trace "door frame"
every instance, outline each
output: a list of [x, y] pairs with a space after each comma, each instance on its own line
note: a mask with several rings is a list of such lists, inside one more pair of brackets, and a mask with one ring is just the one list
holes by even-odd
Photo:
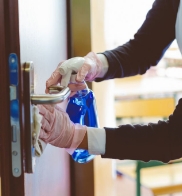
[[[80, 56], [84, 56], [89, 52], [91, 51], [91, 11], [90, 0], [68, 0], [67, 3], [67, 32], [68, 38], [67, 36], [68, 50], [68, 59], [73, 57]], [[93, 161], [90, 162], [86, 164], [81, 164], [74, 162], [72, 158], [70, 158], [70, 164], [71, 196], [94, 196], [94, 165]], [[92, 86], [90, 82], [88, 85], [91, 90]]]
[[[0, 0], [0, 65], [1, 63], [0, 70], [0, 82], [1, 86], [0, 97], [0, 139], [1, 149], [0, 153], [1, 161], [1, 184], [2, 182], [1, 188], [2, 196], [8, 196], [15, 195], [24, 196], [24, 176], [23, 171], [20, 177], [13, 177], [12, 173], [11, 146], [11, 138], [10, 115], [10, 111], [9, 104], [10, 106], [9, 95], [9, 79], [8, 58], [10, 53], [16, 53], [19, 61], [20, 57], [19, 32], [18, 4], [18, 0]], [[24, 172], [23, 163], [22, 158], [21, 163], [21, 168]], [[20, 126], [22, 129], [22, 118], [21, 118]], [[19, 82], [21, 79], [21, 74], [19, 74]], [[21, 92], [18, 92], [19, 96], [21, 96]], [[22, 116], [22, 113], [20, 109], [20, 116]], [[19, 70], [21, 70], [19, 62]], [[22, 87], [20, 82], [20, 89]], [[23, 154], [23, 152], [20, 153]]]

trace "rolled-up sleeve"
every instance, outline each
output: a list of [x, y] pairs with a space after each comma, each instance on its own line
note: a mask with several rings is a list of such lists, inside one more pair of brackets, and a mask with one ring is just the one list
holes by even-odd
[[100, 155], [105, 154], [105, 150], [106, 138], [105, 129], [101, 128], [99, 128], [87, 127], [88, 144], [88, 150], [90, 154], [96, 155]]

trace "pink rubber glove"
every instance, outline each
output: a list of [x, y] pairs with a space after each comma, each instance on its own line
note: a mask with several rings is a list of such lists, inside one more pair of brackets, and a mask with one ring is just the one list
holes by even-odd
[[[45, 93], [49, 93], [48, 87], [53, 86], [51, 85], [56, 85], [60, 83], [61, 83], [62, 76], [59, 71], [59, 67], [61, 66], [64, 61], [62, 62], [60, 62], [57, 67], [55, 71], [53, 72], [51, 76], [46, 82], [46, 88]], [[70, 89], [72, 92], [76, 92], [76, 91], [85, 89], [86, 87], [84, 83], [80, 83], [72, 84], [71, 83], [67, 85]], [[63, 86], [65, 86], [64, 84]]]
[[84, 57], [85, 61], [84, 63], [79, 70], [77, 74], [76, 80], [79, 82], [83, 82], [84, 80], [87, 81], [91, 82], [95, 80], [95, 78], [100, 77], [103, 67], [103, 65], [99, 58], [97, 56], [94, 52], [91, 52], [89, 53]]
[[54, 146], [62, 148], [67, 148], [68, 154], [72, 154], [82, 141], [85, 135], [86, 131], [86, 126], [85, 126], [78, 124], [74, 124], [69, 118], [68, 114], [59, 107], [57, 105], [51, 106], [53, 105], [38, 105], [37, 107], [39, 108], [39, 112], [42, 116], [43, 117], [41, 123], [42, 124], [40, 133], [39, 138], [43, 140], [45, 143], [49, 143], [53, 145]]
[[[84, 57], [76, 57], [60, 63], [57, 68], [46, 82], [46, 94], [48, 91], [48, 87], [52, 86], [50, 85], [55, 85], [59, 83], [64, 86], [69, 86], [71, 90], [72, 91], [76, 91], [81, 90], [85, 88], [83, 81], [87, 81], [91, 82], [95, 80], [95, 78], [100, 77], [102, 77], [103, 64], [94, 52], [90, 52]], [[76, 82], [78, 83], [72, 82], [70, 84], [70, 79], [73, 72], [77, 73], [76, 78]]]

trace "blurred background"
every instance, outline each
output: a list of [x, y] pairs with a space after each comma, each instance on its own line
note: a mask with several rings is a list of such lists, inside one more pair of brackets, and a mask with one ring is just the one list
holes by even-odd
[[[150, 122], [157, 122], [163, 119], [167, 119], [169, 115], [173, 112], [174, 108], [182, 94], [182, 59], [176, 41], [174, 41], [162, 59], [156, 67], [152, 67], [147, 73], [141, 76], [130, 77], [123, 79], [117, 79], [93, 84], [93, 90], [96, 95], [97, 105], [99, 116], [100, 126], [112, 127], [124, 124], [146, 124]], [[182, 195], [182, 164], [180, 160], [176, 160], [169, 164], [165, 165], [159, 162], [153, 161], [146, 163], [138, 161], [126, 160], [116, 160], [102, 159], [98, 156], [94, 161], [94, 174], [95, 196], [105, 195], [110, 196], [135, 196], [169, 195], [178, 196]], [[95, 52], [100, 52], [111, 49], [123, 44], [133, 37], [136, 32], [142, 24], [148, 11], [152, 6], [153, 0], [126, 0], [99, 0], [101, 1], [91, 0], [91, 30], [92, 50]], [[161, 144], [162, 146], [162, 137]]]

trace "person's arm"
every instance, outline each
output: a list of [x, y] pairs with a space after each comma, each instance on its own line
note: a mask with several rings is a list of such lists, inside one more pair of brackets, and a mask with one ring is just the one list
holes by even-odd
[[[170, 45], [175, 38], [175, 24], [177, 12], [177, 9], [174, 9], [173, 0], [156, 0], [153, 5], [151, 10], [148, 13], [144, 22], [141, 27], [131, 40], [125, 44], [116, 48], [112, 50], [105, 51], [103, 54], [105, 55], [107, 59], [109, 64], [109, 68], [107, 74], [102, 78], [97, 78], [96, 81], [101, 81], [114, 78], [121, 78], [135, 75], [140, 74], [144, 74], [151, 66], [155, 66], [159, 62], [163, 55]], [[117, 23], [121, 26], [122, 24]]]
[[[157, 123], [150, 123], [147, 125], [132, 125], [128, 124], [126, 125], [122, 125], [117, 128], [105, 128], [106, 136], [106, 142], [102, 144], [105, 149], [105, 153], [102, 155], [102, 158], [108, 158], [124, 160], [124, 159], [137, 160], [145, 161], [156, 160], [164, 162], [168, 162], [171, 160], [177, 159], [182, 157], [182, 99], [180, 99], [178, 104], [175, 110], [172, 115], [170, 115], [168, 120], [164, 121], [160, 121]], [[95, 148], [97, 148], [99, 139], [96, 137], [90, 141], [89, 136], [88, 138], [86, 134], [84, 138], [80, 144], [78, 148], [87, 149], [89, 150], [88, 142], [95, 143]], [[96, 135], [99, 135], [97, 131]]]
[[157, 123], [150, 123], [147, 125], [122, 125], [118, 128], [105, 128], [106, 132], [106, 153], [101, 157], [106, 158], [127, 159], [148, 161], [151, 160], [158, 160], [164, 162], [168, 162], [171, 160], [177, 159], [182, 157], [182, 99], [180, 99], [178, 104], [172, 115], [170, 115], [168, 120], [164, 121], [160, 121]]
[[[64, 86], [67, 86], [70, 81], [71, 73], [77, 73], [76, 78], [77, 82], [89, 81], [90, 82], [95, 81], [97, 82], [109, 79], [116, 78], [121, 78], [135, 75], [140, 74], [144, 74], [151, 66], [155, 66], [159, 61], [174, 39], [175, 37], [175, 25], [178, 8], [179, 0], [156, 0], [153, 5], [152, 9], [148, 13], [146, 19], [139, 30], [129, 42], [114, 49], [106, 51], [101, 54], [96, 54], [93, 52], [88, 53], [85, 57], [80, 57], [72, 58], [60, 63], [54, 72], [52, 73], [50, 78], [46, 82], [46, 93], [48, 93], [48, 88], [52, 85], [56, 85], [59, 83]], [[73, 87], [73, 91], [76, 89], [80, 90], [84, 88], [84, 86], [79, 84], [79, 85]], [[69, 86], [71, 90], [72, 90], [72, 86]]]

